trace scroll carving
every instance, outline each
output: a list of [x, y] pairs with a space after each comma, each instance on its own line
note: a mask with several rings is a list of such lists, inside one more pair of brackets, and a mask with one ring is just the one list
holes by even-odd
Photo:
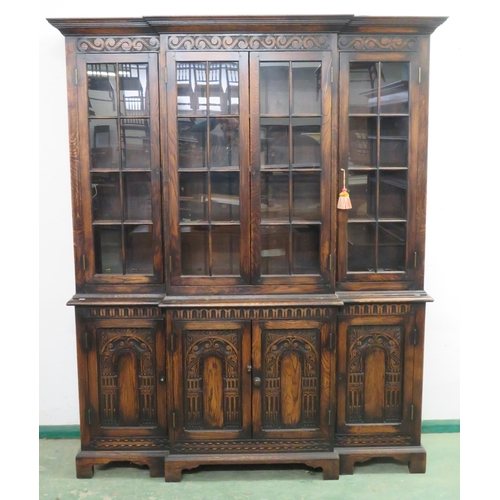
[[342, 51], [417, 51], [419, 48], [419, 41], [418, 37], [410, 36], [353, 36], [344, 35], [339, 37], [338, 42], [338, 48]]
[[[401, 420], [403, 382], [402, 377], [402, 363], [401, 358], [403, 350], [403, 326], [396, 325], [394, 326], [351, 326], [348, 330], [348, 380], [347, 387], [348, 397], [346, 421], [350, 423], [370, 423], [375, 421], [388, 422], [397, 422]], [[383, 379], [377, 387], [380, 391], [383, 400], [376, 411], [369, 411], [365, 393], [366, 384], [367, 358], [374, 353], [381, 354], [381, 358], [377, 358], [377, 371], [382, 374]], [[372, 393], [375, 387], [371, 384]]]
[[93, 52], [158, 52], [160, 47], [160, 42], [158, 37], [105, 37], [107, 38], [98, 37], [96, 38], [80, 38], [77, 42], [77, 50], [80, 52], [84, 52], [88, 53]]
[[172, 50], [321, 50], [330, 48], [330, 39], [328, 35], [306, 35], [308, 36], [280, 34], [282, 35], [178, 35], [170, 36], [168, 40], [168, 48]]

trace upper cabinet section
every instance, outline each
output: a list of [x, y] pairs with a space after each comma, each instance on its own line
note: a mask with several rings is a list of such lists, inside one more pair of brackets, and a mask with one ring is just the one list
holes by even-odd
[[[111, 293], [188, 295], [258, 293], [331, 293], [341, 291], [419, 289], [423, 288], [429, 36], [446, 18], [395, 18], [340, 16], [311, 16], [66, 19], [49, 20], [66, 38], [76, 280], [78, 293]], [[345, 211], [335, 208], [344, 177], [353, 208]]]

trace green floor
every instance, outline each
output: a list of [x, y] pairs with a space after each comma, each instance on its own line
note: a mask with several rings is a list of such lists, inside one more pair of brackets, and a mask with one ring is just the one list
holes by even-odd
[[409, 474], [408, 467], [384, 460], [356, 466], [354, 475], [340, 477], [339, 481], [323, 481], [321, 472], [300, 466], [218, 467], [204, 467], [184, 472], [181, 483], [165, 483], [163, 478], [150, 478], [148, 469], [136, 466], [96, 466], [93, 479], [76, 479], [74, 459], [79, 447], [79, 441], [75, 439], [40, 439], [40, 451], [39, 498], [54, 500], [130, 500], [208, 500], [212, 499], [235, 500], [302, 500], [321, 499], [358, 500], [371, 499], [424, 500], [445, 499], [456, 500], [460, 499], [459, 464], [460, 433], [445, 433], [441, 434], [422, 434], [422, 442], [427, 451], [427, 472], [423, 474]]

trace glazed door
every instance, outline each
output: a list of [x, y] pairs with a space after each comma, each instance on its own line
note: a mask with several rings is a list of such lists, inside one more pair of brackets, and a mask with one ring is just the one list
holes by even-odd
[[172, 428], [175, 441], [185, 441], [219, 439], [233, 439], [250, 437], [250, 406], [251, 400], [249, 371], [250, 361], [250, 323], [234, 321], [221, 322], [183, 321], [174, 321], [172, 327], [173, 367], [180, 367], [172, 373], [174, 401], [172, 419]]
[[328, 323], [314, 320], [261, 321], [253, 323], [252, 352], [252, 396], [253, 438], [293, 438], [297, 439], [318, 438], [330, 439], [334, 416], [331, 409], [334, 371], [334, 344], [333, 333]]

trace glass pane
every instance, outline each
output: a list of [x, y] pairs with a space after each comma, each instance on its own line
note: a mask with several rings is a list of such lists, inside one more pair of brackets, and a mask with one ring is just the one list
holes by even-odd
[[377, 113], [378, 75], [378, 63], [374, 62], [350, 62], [349, 87], [349, 113]]
[[239, 172], [218, 172], [216, 173], [211, 173], [211, 221], [217, 221], [238, 222], [240, 217], [239, 179]]
[[117, 116], [116, 81], [116, 68], [114, 64], [87, 64], [88, 98], [89, 111], [88, 112], [89, 116]]
[[180, 194], [179, 198], [180, 218], [181, 222], [193, 222], [208, 221], [208, 173], [194, 173], [179, 173], [179, 184]]
[[405, 266], [406, 234], [406, 223], [380, 223], [379, 228], [379, 270], [388, 271], [403, 271]]
[[320, 211], [321, 207], [321, 197], [320, 186], [321, 176], [320, 172], [293, 172], [292, 177], [293, 192], [292, 201], [292, 216], [294, 220], [300, 220], [319, 221], [321, 217]]
[[151, 181], [151, 176], [149, 172], [129, 172], [124, 174], [124, 198], [125, 212], [124, 216], [125, 220], [135, 220], [146, 221], [151, 220], [152, 216]]
[[140, 169], [150, 169], [150, 135], [149, 120], [145, 119], [132, 119], [128, 118], [121, 120], [122, 156], [122, 164], [123, 168]]
[[92, 201], [93, 219], [95, 221], [103, 220], [110, 221], [110, 220], [121, 221], [122, 214], [121, 213], [120, 184], [119, 173], [92, 173], [91, 176]]
[[261, 220], [271, 220], [276, 221], [289, 222], [289, 172], [261, 172]]
[[349, 168], [364, 167], [377, 167], [377, 118], [350, 117], [349, 122]]
[[95, 269], [97, 274], [123, 274], [122, 263], [121, 226], [94, 226]]
[[353, 209], [348, 212], [349, 220], [369, 217], [373, 219], [376, 215], [376, 189], [377, 175], [376, 171], [349, 171], [347, 182], [350, 197]]
[[292, 76], [293, 114], [321, 114], [321, 64], [318, 62], [292, 62]]
[[181, 227], [181, 271], [183, 275], [209, 275], [209, 231], [208, 227]]
[[285, 115], [289, 115], [289, 62], [264, 62], [260, 64], [260, 114]]
[[147, 64], [143, 63], [123, 63], [118, 65], [119, 71], [120, 95], [120, 111], [122, 115], [133, 116], [149, 115], [148, 83], [147, 72]]
[[294, 226], [292, 232], [293, 258], [293, 265], [292, 274], [319, 274], [319, 259], [320, 237], [320, 225], [310, 226]]
[[404, 117], [384, 117], [380, 119], [380, 167], [406, 167], [408, 163], [408, 118]]
[[261, 275], [289, 275], [289, 226], [261, 226]]
[[119, 169], [118, 148], [118, 133], [117, 120], [105, 120], [91, 119], [89, 123], [91, 166], [92, 169]]
[[238, 62], [209, 62], [209, 111], [210, 115], [231, 114], [238, 114], [239, 100], [238, 73]]
[[240, 230], [239, 226], [226, 226], [216, 227], [212, 226], [212, 275], [240, 275]]
[[188, 119], [182, 118], [178, 120], [178, 162], [179, 168], [206, 168], [206, 153], [207, 131], [207, 119]]
[[321, 163], [321, 149], [320, 144], [321, 118], [292, 118], [293, 136], [293, 166], [319, 166]]
[[210, 119], [211, 130], [210, 131], [210, 164], [211, 168], [220, 167], [235, 166], [239, 166], [239, 118], [226, 117], [224, 118]]
[[126, 246], [125, 250], [126, 260], [126, 274], [153, 274], [153, 247], [152, 226], [144, 224], [142, 225], [126, 226], [125, 230]]
[[379, 217], [406, 219], [407, 184], [407, 171], [397, 171], [391, 172], [385, 171], [381, 171], [379, 181]]
[[206, 115], [207, 111], [207, 97], [206, 74], [206, 62], [177, 62], [177, 107], [179, 115]]
[[380, 113], [408, 113], [409, 93], [409, 66], [407, 62], [381, 62], [381, 98]]
[[375, 243], [376, 227], [375, 223], [353, 223], [348, 225], [348, 271], [365, 271], [375, 272]]
[[261, 150], [261, 165], [284, 165], [289, 166], [290, 156], [289, 129], [289, 118], [262, 118], [260, 130]]

